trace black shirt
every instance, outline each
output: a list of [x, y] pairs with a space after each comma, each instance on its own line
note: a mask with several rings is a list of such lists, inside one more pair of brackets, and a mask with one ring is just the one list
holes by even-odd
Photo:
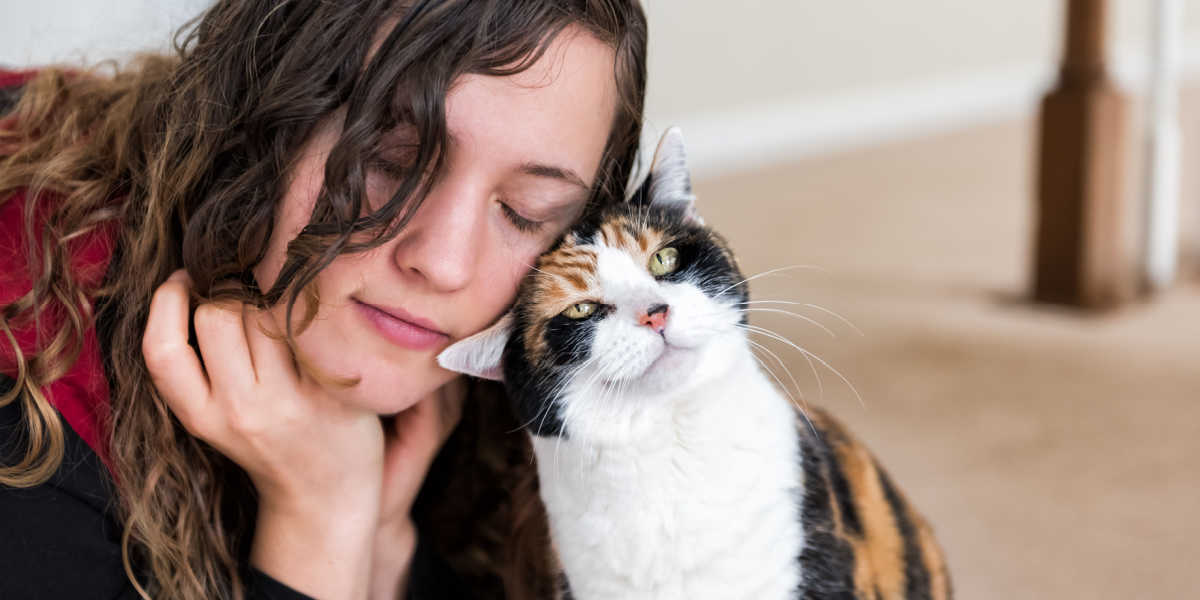
[[[0, 599], [56, 599], [141, 600], [128, 578], [121, 558], [121, 527], [114, 518], [112, 485], [106, 468], [89, 446], [64, 422], [65, 452], [62, 464], [49, 480], [32, 488], [16, 488], [0, 485]], [[410, 568], [409, 600], [447, 600], [467, 597], [453, 572], [438, 558], [419, 543]], [[14, 465], [23, 454], [24, 430], [21, 402], [19, 398], [0, 409], [0, 464]], [[312, 600], [309, 596], [294, 590], [259, 571], [251, 570], [248, 597], [254, 600]], [[13, 380], [0, 374], [0, 395], [12, 388]]]

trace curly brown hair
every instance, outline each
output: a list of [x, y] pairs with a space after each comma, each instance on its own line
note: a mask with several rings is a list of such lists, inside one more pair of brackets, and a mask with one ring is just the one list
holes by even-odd
[[[452, 83], [463, 74], [509, 75], [529, 67], [564, 28], [576, 26], [615, 49], [618, 106], [592, 195], [593, 203], [621, 198], [636, 155], [646, 85], [646, 21], [637, 0], [218, 1], [179, 32], [172, 55], [143, 55], [124, 68], [46, 68], [27, 84], [0, 137], [0, 205], [24, 194], [28, 216], [40, 198], [56, 199], [48, 218], [26, 221], [32, 291], [0, 309], [0, 332], [17, 354], [16, 384], [0, 403], [24, 402], [29, 445], [21, 462], [0, 467], [0, 484], [30, 487], [46, 480], [60, 465], [64, 444], [62, 420], [41, 391], [75, 363], [87, 330], [98, 322], [112, 399], [106, 439], [123, 529], [127, 575], [145, 598], [243, 598], [245, 562], [255, 523], [253, 486], [240, 467], [182, 429], [152, 385], [140, 351], [151, 295], [173, 270], [187, 268], [200, 301], [228, 298], [265, 307], [286, 301], [289, 313], [299, 301], [312, 314], [314, 277], [337, 256], [376, 247], [397, 235], [420, 205], [446, 144], [445, 97]], [[462, 422], [434, 463], [413, 513], [421, 530], [437, 532], [432, 545], [468, 580], [476, 597], [544, 598], [555, 584], [545, 550], [548, 539], [526, 437], [517, 431], [498, 389], [477, 381]], [[287, 176], [299, 149], [321, 120], [344, 106], [344, 129], [326, 164], [325, 181], [307, 227], [288, 246], [286, 263], [272, 289], [258, 290], [250, 271], [264, 256]], [[363, 158], [376, 148], [382, 133], [401, 123], [412, 125], [420, 138], [417, 161], [388, 204], [363, 217]], [[89, 286], [72, 273], [66, 242], [102, 226], [118, 230], [114, 257], [102, 282]], [[64, 324], [31, 352], [22, 352], [11, 335], [14, 327], [49, 311], [62, 311]]]

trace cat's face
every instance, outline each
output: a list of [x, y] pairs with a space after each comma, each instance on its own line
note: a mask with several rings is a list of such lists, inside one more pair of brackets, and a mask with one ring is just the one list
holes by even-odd
[[[681, 146], [674, 148], [666, 140], [660, 148], [649, 181], [631, 202], [615, 205], [577, 226], [553, 249], [542, 256], [523, 282], [510, 315], [490, 329], [450, 346], [439, 359], [446, 368], [504, 380], [521, 421], [539, 435], [574, 434], [636, 419], [639, 412], [658, 409], [722, 374], [746, 343], [742, 330], [746, 285], [725, 242], [695, 217], [686, 178], [669, 169], [686, 169]], [[670, 152], [679, 152], [678, 160], [671, 160]]]

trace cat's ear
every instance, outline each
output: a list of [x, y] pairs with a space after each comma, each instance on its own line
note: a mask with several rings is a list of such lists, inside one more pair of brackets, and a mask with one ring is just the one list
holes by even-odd
[[496, 323], [484, 330], [450, 345], [437, 356], [438, 363], [447, 370], [496, 381], [503, 381], [502, 358], [504, 349], [511, 334], [513, 319], [511, 311], [499, 319]]
[[696, 198], [692, 191], [690, 175], [682, 133], [678, 127], [671, 127], [663, 135], [656, 149], [646, 184], [647, 188], [641, 200], [653, 206], [667, 207], [683, 212], [687, 219], [702, 225], [703, 221], [696, 210]]

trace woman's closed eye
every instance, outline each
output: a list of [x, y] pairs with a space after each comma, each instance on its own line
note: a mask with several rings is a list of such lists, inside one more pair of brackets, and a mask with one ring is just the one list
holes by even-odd
[[394, 145], [389, 147], [383, 148], [371, 153], [367, 162], [367, 168], [392, 180], [400, 180], [407, 176], [415, 164], [418, 149], [416, 145]]
[[368, 169], [393, 181], [398, 181], [408, 176], [411, 170], [415, 165], [419, 149], [419, 141], [414, 127], [410, 125], [399, 125], [391, 130], [379, 140], [375, 148], [371, 151], [366, 164]]
[[419, 147], [415, 144], [391, 143], [379, 147], [369, 153], [363, 163], [368, 187], [368, 210], [377, 210], [395, 194], [402, 182], [413, 174]]
[[407, 163], [389, 159], [378, 155], [371, 157], [367, 164], [367, 168], [376, 172], [392, 180], [399, 180], [405, 177], [411, 167], [411, 160]]
[[534, 233], [540, 231], [546, 222], [528, 218], [522, 215], [505, 201], [501, 201], [500, 204], [506, 217], [515, 228], [524, 233]]

